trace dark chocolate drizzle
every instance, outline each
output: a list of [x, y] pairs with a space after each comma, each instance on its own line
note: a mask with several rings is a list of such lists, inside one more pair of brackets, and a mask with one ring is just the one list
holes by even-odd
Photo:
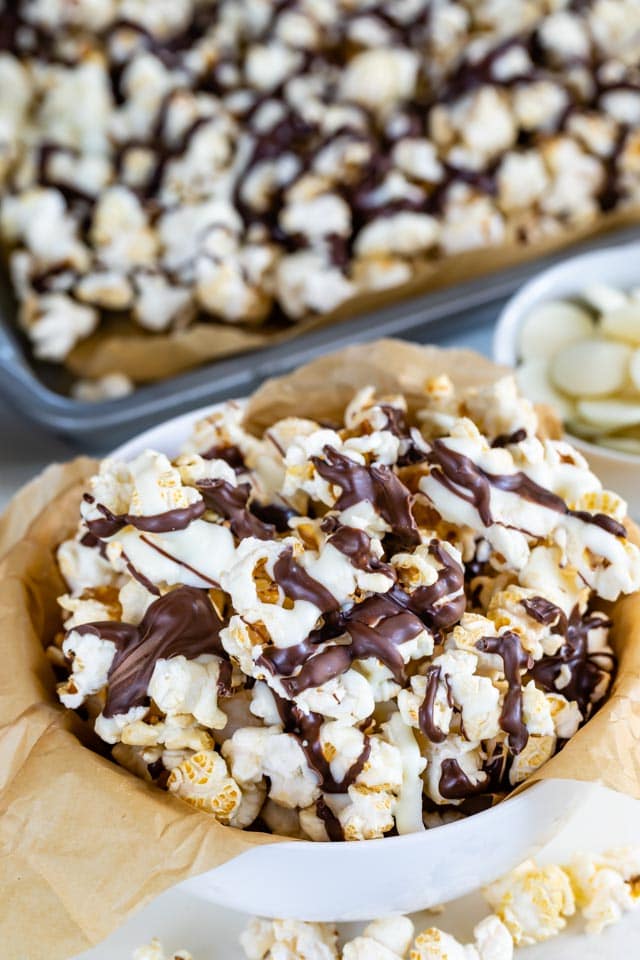
[[432, 467], [431, 475], [450, 491], [473, 505], [477, 510], [484, 525], [488, 527], [495, 523], [491, 512], [491, 487], [513, 493], [531, 502], [558, 513], [574, 517], [585, 523], [596, 525], [617, 537], [626, 537], [625, 527], [613, 518], [603, 514], [570, 510], [561, 497], [542, 487], [522, 472], [503, 475], [488, 473], [478, 466], [468, 457], [450, 448], [442, 440], [434, 440], [428, 460]]
[[220, 459], [227, 463], [236, 473], [244, 471], [246, 467], [244, 457], [238, 446], [234, 445], [222, 445], [216, 444], [200, 455], [207, 460]]
[[322, 796], [316, 802], [316, 813], [318, 817], [324, 824], [329, 841], [334, 842], [341, 842], [345, 840], [344, 832], [339, 820], [332, 811]]
[[[314, 632], [301, 643], [287, 648], [270, 648], [264, 651], [258, 662], [272, 673], [279, 676], [287, 696], [293, 698], [306, 690], [327, 682], [347, 671], [354, 660], [375, 657], [388, 667], [397, 682], [402, 683], [406, 680], [404, 662], [398, 647], [422, 633], [425, 627], [421, 620], [388, 595], [374, 595], [357, 604], [349, 612], [338, 612], [327, 617], [324, 627]], [[341, 637], [341, 642], [325, 646], [328, 640]]]
[[338, 610], [339, 604], [335, 597], [320, 583], [308, 574], [304, 567], [294, 559], [292, 547], [287, 547], [280, 555], [273, 565], [273, 574], [275, 582], [281, 587], [287, 597], [294, 601], [306, 601], [315, 605], [323, 613]]
[[248, 506], [251, 493], [251, 487], [247, 482], [235, 486], [223, 479], [200, 480], [196, 485], [206, 507], [213, 510], [229, 522], [230, 529], [237, 539], [252, 537], [263, 540], [270, 540], [274, 539], [276, 531], [274, 526], [265, 523], [253, 514]]
[[432, 585], [418, 587], [409, 594], [403, 594], [396, 586], [391, 590], [395, 598], [422, 619], [424, 623], [435, 631], [446, 630], [458, 623], [465, 611], [466, 603], [464, 569], [435, 538], [429, 545], [429, 553], [437, 559], [441, 566], [437, 579]]
[[311, 459], [320, 476], [332, 484], [340, 487], [341, 493], [334, 505], [335, 510], [342, 511], [363, 501], [370, 502], [390, 526], [392, 534], [399, 540], [408, 545], [417, 545], [420, 541], [418, 530], [411, 511], [411, 493], [393, 471], [387, 466], [362, 466], [327, 444], [323, 451], [325, 459], [313, 456]]
[[441, 674], [441, 669], [437, 666], [431, 666], [426, 674], [427, 682], [425, 697], [419, 709], [419, 725], [421, 730], [430, 741], [434, 743], [440, 743], [444, 741], [447, 735], [436, 723], [434, 717], [434, 710], [436, 697], [438, 690]]
[[132, 577], [139, 583], [149, 592], [153, 595], [160, 596], [160, 591], [156, 585], [144, 575], [141, 571], [136, 568], [124, 551], [122, 553], [122, 559], [124, 560], [126, 568]]
[[96, 508], [104, 517], [84, 521], [90, 532], [99, 539], [107, 539], [114, 536], [125, 527], [130, 525], [143, 532], [162, 534], [186, 529], [192, 521], [201, 517], [206, 510], [204, 500], [198, 500], [186, 507], [173, 509], [156, 515], [114, 514], [104, 504], [97, 503]]
[[336, 781], [331, 772], [330, 763], [324, 756], [320, 734], [321, 728], [326, 720], [321, 714], [305, 713], [294, 704], [274, 694], [277, 707], [285, 732], [292, 733], [298, 741], [304, 753], [310, 768], [317, 773], [322, 791], [329, 794], [344, 794], [361, 773], [369, 757], [371, 749], [370, 738], [364, 735], [364, 746], [360, 755], [348, 770], [341, 781]]
[[501, 727], [508, 735], [508, 743], [511, 753], [518, 755], [526, 746], [529, 736], [528, 730], [522, 718], [522, 692], [521, 669], [532, 668], [533, 659], [523, 650], [519, 636], [515, 632], [508, 631], [497, 637], [483, 637], [475, 643], [477, 649], [485, 653], [496, 654], [502, 658], [504, 667], [504, 674], [508, 687], [503, 703], [500, 720]]
[[438, 788], [442, 798], [453, 800], [462, 800], [475, 795], [484, 793], [488, 785], [488, 776], [482, 778], [475, 784], [469, 779], [456, 759], [448, 758], [441, 762], [441, 774]]
[[[576, 604], [569, 617], [558, 607], [541, 596], [521, 601], [527, 613], [539, 622], [550, 627], [552, 633], [563, 637], [564, 641], [555, 655], [546, 655], [534, 663], [529, 672], [538, 686], [548, 692], [558, 692], [571, 701], [577, 701], [584, 719], [591, 714], [594, 703], [595, 691], [606, 673], [612, 674], [616, 667], [616, 657], [612, 654], [600, 651], [588, 652], [588, 635], [590, 630], [610, 627], [612, 622], [600, 614], [581, 614]], [[559, 690], [557, 683], [564, 666], [569, 672], [569, 680]]]
[[249, 506], [251, 513], [266, 524], [273, 526], [278, 533], [286, 533], [290, 531], [289, 521], [299, 514], [290, 507], [283, 503], [277, 503], [263, 504], [253, 499]]
[[346, 556], [354, 567], [368, 573], [381, 573], [394, 580], [396, 579], [395, 569], [371, 553], [371, 537], [363, 530], [342, 524], [333, 516], [328, 516], [321, 522], [321, 529], [328, 534], [328, 542], [336, 549]]
[[109, 672], [106, 703], [103, 712], [106, 717], [127, 713], [131, 708], [148, 703], [147, 689], [156, 663], [159, 659], [167, 659], [181, 655], [191, 660], [203, 654], [214, 654], [227, 658], [218, 636], [223, 625], [205, 590], [181, 586], [152, 602], [139, 625], [110, 621], [88, 623], [73, 628], [81, 635], [91, 633], [115, 644], [116, 653]]
[[517, 444], [523, 441], [527, 438], [527, 432], [523, 427], [509, 434], [500, 434], [492, 441], [491, 446], [494, 448], [502, 448], [510, 445]]

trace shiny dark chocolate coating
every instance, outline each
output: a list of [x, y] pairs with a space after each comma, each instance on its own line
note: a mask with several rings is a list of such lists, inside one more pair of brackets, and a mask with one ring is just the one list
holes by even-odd
[[109, 621], [89, 623], [73, 628], [81, 635], [91, 633], [115, 644], [116, 653], [109, 671], [106, 703], [103, 712], [106, 717], [127, 713], [130, 709], [148, 703], [147, 689], [157, 660], [182, 655], [191, 660], [203, 654], [214, 654], [227, 658], [218, 637], [223, 624], [205, 591], [183, 585], [152, 602], [139, 626], [127, 623]]
[[389, 525], [394, 536], [407, 545], [415, 545], [420, 542], [418, 531], [411, 510], [411, 494], [393, 471], [388, 466], [362, 466], [330, 446], [326, 446], [323, 451], [325, 459], [314, 457], [310, 458], [320, 476], [332, 485], [340, 487], [341, 492], [334, 505], [335, 510], [342, 511], [363, 501], [367, 501], [373, 505], [381, 516]]
[[196, 485], [207, 508], [212, 510], [229, 522], [230, 529], [238, 539], [253, 537], [263, 540], [273, 540], [276, 531], [274, 526], [267, 524], [251, 513], [248, 505], [251, 494], [251, 487], [247, 482], [234, 486], [224, 479], [200, 480]]
[[522, 647], [519, 636], [515, 632], [508, 631], [497, 637], [484, 637], [476, 642], [477, 649], [485, 653], [496, 654], [503, 659], [504, 673], [508, 688], [503, 703], [500, 720], [502, 729], [508, 734], [508, 743], [510, 751], [514, 754], [522, 752], [528, 742], [529, 734], [522, 716], [522, 692], [521, 669], [533, 666], [533, 661]]
[[97, 503], [96, 508], [103, 516], [99, 518], [84, 521], [90, 532], [99, 539], [107, 539], [114, 536], [121, 530], [127, 526], [132, 526], [141, 532], [160, 534], [182, 530], [186, 529], [192, 521], [200, 518], [205, 513], [205, 505], [202, 500], [198, 500], [184, 508], [172, 509], [156, 515], [114, 514], [103, 504]]
[[[612, 622], [602, 615], [581, 614], [578, 607], [574, 607], [569, 617], [558, 607], [540, 596], [522, 601], [523, 606], [529, 615], [544, 625], [549, 626], [552, 633], [563, 637], [564, 641], [555, 655], [544, 656], [533, 664], [529, 672], [538, 686], [548, 692], [559, 692], [569, 700], [577, 701], [584, 719], [592, 710], [595, 692], [605, 673], [614, 673], [616, 665], [616, 659], [613, 654], [598, 652], [590, 653], [588, 649], [588, 635], [590, 630], [610, 627]], [[564, 667], [569, 673], [569, 679], [559, 690], [556, 684]]]
[[544, 508], [579, 519], [585, 523], [598, 526], [614, 536], [626, 537], [625, 527], [613, 518], [604, 514], [570, 510], [562, 498], [541, 486], [521, 472], [502, 475], [488, 473], [478, 466], [468, 457], [452, 449], [440, 440], [435, 440], [428, 460], [432, 467], [431, 476], [457, 496], [472, 504], [478, 512], [483, 523], [488, 528], [494, 521], [491, 511], [491, 487], [515, 494]]

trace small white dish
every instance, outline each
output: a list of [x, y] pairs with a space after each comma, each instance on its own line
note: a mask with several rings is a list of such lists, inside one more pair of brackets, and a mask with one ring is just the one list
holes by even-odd
[[[640, 242], [598, 250], [571, 257], [544, 271], [526, 284], [509, 300], [499, 316], [493, 339], [493, 357], [496, 362], [509, 366], [517, 367], [519, 359], [519, 332], [524, 321], [534, 307], [542, 302], [579, 296], [589, 286], [600, 283], [626, 289], [640, 285]], [[640, 517], [640, 456], [621, 452], [588, 442], [568, 433], [567, 438], [585, 457], [606, 488], [613, 490], [627, 501], [630, 517]]]
[[[219, 867], [181, 883], [180, 889], [216, 904], [262, 916], [336, 922], [365, 920], [389, 914], [413, 912], [456, 899], [498, 878], [526, 858], [534, 855], [559, 832], [590, 794], [590, 785], [569, 781], [544, 781], [480, 814], [417, 834], [351, 843], [282, 842], [254, 847]], [[142, 433], [113, 452], [112, 456], [129, 460], [149, 447], [175, 457], [185, 442], [195, 420], [216, 409], [217, 405], [185, 414]]]

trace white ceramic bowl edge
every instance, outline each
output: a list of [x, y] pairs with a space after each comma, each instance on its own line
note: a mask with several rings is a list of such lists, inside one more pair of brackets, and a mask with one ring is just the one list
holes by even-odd
[[[418, 834], [352, 843], [285, 842], [256, 846], [221, 866], [180, 884], [185, 891], [220, 905], [261, 916], [336, 922], [365, 920], [394, 913], [408, 913], [450, 901], [498, 878], [541, 848], [558, 833], [589, 793], [589, 785], [566, 781], [547, 781], [533, 785], [520, 795], [480, 814]], [[116, 449], [111, 456], [127, 460], [150, 448], [175, 456], [186, 440], [195, 420], [215, 410], [219, 404], [187, 413], [148, 430]]]
[[[589, 285], [601, 283], [625, 289], [640, 285], [640, 242], [590, 252], [569, 258], [544, 271], [527, 283], [507, 302], [498, 319], [493, 340], [493, 358], [499, 363], [515, 367], [519, 359], [518, 350], [519, 330], [525, 318], [536, 305], [547, 300], [578, 297]], [[569, 434], [568, 439], [585, 457], [606, 488], [614, 491], [626, 499], [631, 517], [640, 518], [640, 457], [593, 444]]]

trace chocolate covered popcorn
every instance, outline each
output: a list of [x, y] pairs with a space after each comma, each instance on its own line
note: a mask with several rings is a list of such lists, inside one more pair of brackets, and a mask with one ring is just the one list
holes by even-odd
[[491, 805], [538, 770], [588, 720], [606, 695], [616, 668], [605, 604], [640, 587], [640, 551], [625, 534], [623, 501], [605, 490], [570, 445], [538, 436], [535, 410], [517, 394], [511, 377], [458, 393], [445, 374], [425, 383], [421, 400], [360, 389], [335, 423], [288, 417], [255, 436], [243, 423], [243, 404], [230, 401], [196, 424], [183, 452], [173, 458], [149, 449], [129, 462], [105, 460], [81, 499], [79, 531], [58, 548], [58, 563], [69, 590], [59, 599], [65, 627], [48, 650], [60, 673], [59, 696], [64, 706], [81, 712], [119, 764], [225, 824], [320, 841], [363, 840], [420, 831]]
[[[37, 357], [60, 363], [92, 333], [126, 323], [150, 334], [183, 330], [196, 320], [274, 329], [333, 311], [357, 295], [407, 283], [423, 264], [466, 250], [543, 241], [597, 221], [607, 211], [636, 207], [640, 193], [638, 139], [640, 84], [638, 69], [640, 14], [636, 1], [478, 3], [465, 0], [321, 4], [302, 0], [276, 4], [204, 0], [149, 4], [120, 0], [45, 3], [21, 0], [0, 12], [0, 85], [11, 92], [0, 109], [0, 229], [19, 306], [19, 321]], [[79, 388], [84, 400], [120, 395], [120, 385]]]

